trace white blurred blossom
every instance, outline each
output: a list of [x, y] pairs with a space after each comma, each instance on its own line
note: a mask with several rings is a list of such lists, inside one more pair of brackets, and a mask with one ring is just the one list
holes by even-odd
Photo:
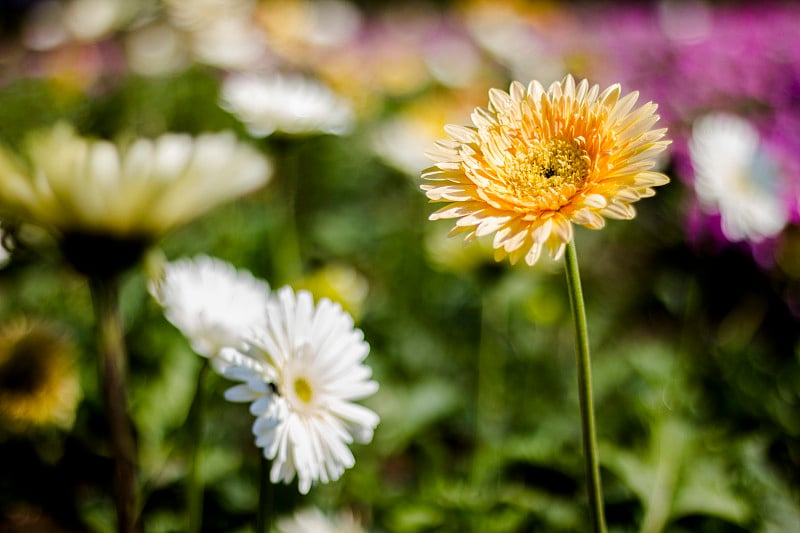
[[234, 114], [244, 123], [251, 134], [258, 137], [268, 136], [276, 131], [294, 135], [311, 134], [333, 134], [340, 135], [349, 132], [353, 126], [354, 118], [350, 105], [321, 82], [302, 75], [277, 73], [260, 75], [248, 73], [231, 75], [224, 82], [221, 98], [222, 107]]
[[788, 211], [781, 198], [779, 183], [779, 169], [763, 148], [758, 131], [747, 121], [737, 116], [724, 113], [716, 113], [699, 118], [694, 124], [689, 144], [690, 154], [695, 176], [694, 187], [702, 208], [707, 212], [719, 214], [721, 218], [722, 232], [729, 241], [745, 241], [757, 242], [780, 233], [788, 221]]
[[219, 355], [221, 348], [239, 346], [243, 337], [256, 327], [263, 327], [266, 322], [267, 299], [270, 293], [269, 285], [264, 281], [256, 278], [248, 271], [236, 268], [230, 264], [217, 258], [201, 255], [191, 259], [182, 259], [166, 264], [160, 277], [150, 280], [148, 290], [163, 308], [166, 318], [186, 336], [195, 352], [202, 356], [209, 357], [218, 371], [223, 371], [227, 364]]

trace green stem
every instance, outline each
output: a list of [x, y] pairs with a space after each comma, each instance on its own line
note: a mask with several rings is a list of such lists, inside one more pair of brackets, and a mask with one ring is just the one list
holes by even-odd
[[275, 141], [280, 154], [279, 166], [280, 178], [283, 182], [283, 196], [285, 218], [276, 239], [275, 248], [272, 252], [274, 264], [274, 274], [278, 284], [286, 284], [295, 281], [302, 273], [302, 261], [298, 236], [296, 208], [300, 161], [300, 148], [299, 141], [292, 139], [283, 139]]
[[566, 246], [565, 265], [566, 275], [575, 331], [580, 411], [581, 415], [583, 450], [584, 454], [590, 512], [594, 533], [605, 533], [606, 529], [604, 514], [601, 481], [599, 467], [599, 457], [596, 439], [591, 380], [591, 366], [585, 308], [582, 291], [577, 256], [573, 239]]
[[270, 461], [266, 459], [262, 453], [260, 453], [259, 486], [259, 499], [256, 520], [256, 526], [255, 533], [266, 533], [270, 531], [273, 511], [274, 488], [269, 478], [270, 468]]
[[115, 465], [113, 491], [117, 517], [118, 533], [132, 533], [139, 530], [137, 523], [137, 503], [136, 478], [137, 474], [136, 449], [132, 423], [128, 411], [125, 380], [126, 358], [121, 317], [119, 311], [119, 290], [117, 277], [91, 277], [90, 286], [97, 323], [98, 341], [100, 356], [101, 380], [108, 414], [111, 436], [111, 442]]
[[204, 389], [204, 382], [209, 366], [208, 359], [203, 359], [202, 365], [198, 373], [196, 391], [190, 408], [188, 421], [190, 428], [190, 460], [188, 478], [187, 495], [188, 533], [197, 533], [201, 532], [203, 496], [204, 487], [199, 468], [199, 455], [201, 447], [203, 428], [203, 420], [205, 398]]

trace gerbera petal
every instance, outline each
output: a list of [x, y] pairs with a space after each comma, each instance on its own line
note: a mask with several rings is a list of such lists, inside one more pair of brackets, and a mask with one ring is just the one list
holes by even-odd
[[543, 242], [535, 241], [530, 248], [528, 252], [525, 256], [525, 261], [529, 266], [533, 266], [538, 260], [540, 256], [543, 246]]

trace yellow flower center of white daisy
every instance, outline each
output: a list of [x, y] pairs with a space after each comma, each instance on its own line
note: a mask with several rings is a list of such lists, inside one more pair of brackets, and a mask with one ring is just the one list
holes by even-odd
[[312, 399], [313, 395], [312, 388], [310, 384], [305, 378], [300, 377], [294, 380], [293, 386], [295, 394], [299, 400], [306, 404], [310, 403]]
[[517, 197], [524, 200], [530, 200], [539, 196], [546, 191], [560, 192], [566, 187], [576, 187], [588, 177], [591, 164], [591, 160], [586, 150], [573, 141], [554, 139], [545, 142], [534, 144], [526, 151], [520, 152], [506, 164], [506, 178], [510, 191]]

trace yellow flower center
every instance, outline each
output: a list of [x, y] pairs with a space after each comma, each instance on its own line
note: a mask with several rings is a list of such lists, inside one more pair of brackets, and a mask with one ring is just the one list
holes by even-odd
[[520, 152], [506, 164], [507, 183], [511, 192], [521, 200], [530, 201], [550, 191], [558, 193], [566, 193], [566, 189], [573, 189], [585, 180], [589, 175], [591, 160], [586, 150], [573, 141], [556, 139], [532, 145], [527, 151]]
[[294, 381], [294, 391], [296, 395], [302, 402], [307, 404], [310, 403], [313, 395], [311, 386], [308, 381], [304, 378], [300, 377]]

